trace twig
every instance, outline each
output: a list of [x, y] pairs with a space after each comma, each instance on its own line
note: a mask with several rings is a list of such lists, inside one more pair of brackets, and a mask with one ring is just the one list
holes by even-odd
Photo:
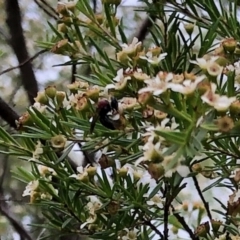
[[3, 190], [3, 186], [2, 188], [4, 180], [6, 173], [8, 165], [8, 155], [5, 155], [7, 156], [3, 156], [5, 157], [1, 160], [3, 164], [1, 167], [2, 169], [2, 173], [0, 177], [0, 192], [4, 191]]
[[77, 72], [77, 67], [75, 63], [73, 63], [72, 68], [71, 79], [71, 83], [74, 83], [76, 81], [76, 77], [75, 76]]
[[[143, 21], [141, 25], [139, 30], [138, 31], [134, 36], [140, 41], [144, 41], [146, 37], [149, 32], [149, 31], [156, 19], [156, 14], [152, 13], [149, 13], [149, 16], [144, 20]], [[156, 3], [156, 0], [152, 2], [154, 3], [152, 4], [154, 4], [155, 1]]]
[[22, 239], [33, 240], [31, 237], [22, 225], [12, 216], [11, 215], [8, 211], [8, 210], [4, 208], [1, 205], [0, 207], [0, 213], [8, 219], [8, 220], [11, 224], [21, 237]]
[[168, 182], [165, 182], [165, 186], [164, 193], [165, 197], [164, 212], [164, 228], [163, 232], [164, 236], [164, 240], [168, 240], [168, 220], [169, 212], [169, 208], [171, 204], [171, 200], [172, 201], [169, 194]]
[[51, 9], [51, 10], [54, 14], [58, 15], [56, 11], [49, 3], [44, 0], [41, 0], [42, 3], [50, 9]]
[[155, 225], [151, 223], [151, 220], [144, 220], [144, 224], [148, 226], [157, 234], [162, 238], [160, 239], [164, 239], [164, 238], [163, 234], [159, 231]]
[[17, 128], [16, 121], [17, 120], [18, 120], [20, 116], [2, 99], [0, 97], [0, 117], [5, 121], [12, 127], [16, 129]]
[[24, 61], [18, 65], [13, 67], [8, 68], [4, 70], [1, 72], [0, 71], [0, 75], [4, 75], [2, 74], [9, 72], [13, 70], [21, 67], [27, 63], [32, 61], [40, 55], [48, 51], [49, 50], [42, 50], [36, 53], [36, 54], [29, 58]]
[[[8, 220], [15, 229], [19, 235], [20, 235], [21, 239], [33, 240], [31, 237], [22, 225], [13, 217], [9, 211], [8, 211], [6, 202], [0, 202], [0, 213], [8, 219]], [[4, 158], [4, 161], [3, 172], [0, 178], [0, 196], [1, 198], [4, 194], [3, 187], [2, 187], [4, 180], [6, 168], [7, 168], [8, 156]]]
[[[36, 0], [33, 1], [38, 5], [38, 7], [44, 11], [48, 16], [54, 18], [56, 20], [58, 20], [58, 17], [54, 15], [56, 14], [56, 13], [54, 9], [52, 9], [52, 7], [47, 3], [43, 0], [42, 1], [43, 4], [49, 8], [51, 9], [49, 10], [42, 5]], [[54, 11], [54, 13], [51, 13], [51, 11]]]
[[[208, 201], [207, 203], [203, 195], [197, 180], [196, 176], [192, 176], [193, 181], [197, 191], [202, 201], [207, 212], [207, 214], [210, 220], [212, 220], [212, 216], [210, 211]], [[191, 166], [189, 169], [191, 173], [192, 171]]]
[[186, 222], [184, 218], [177, 213], [174, 213], [175, 211], [174, 207], [171, 204], [172, 212], [173, 210], [173, 215], [176, 217], [179, 222], [187, 232], [191, 238], [193, 240], [198, 240], [200, 239], [196, 236], [195, 235], [191, 229]]
[[[9, 33], [11, 37], [10, 42], [10, 44], [18, 60], [19, 64], [20, 64], [30, 58], [27, 49], [26, 43], [23, 32], [22, 23], [22, 18], [18, 0], [5, 0], [6, 12], [6, 23], [9, 29]], [[33, 98], [37, 95], [38, 89], [38, 84], [30, 61], [28, 61], [20, 68], [21, 80], [21, 81], [28, 96], [29, 101], [32, 105], [35, 102]]]

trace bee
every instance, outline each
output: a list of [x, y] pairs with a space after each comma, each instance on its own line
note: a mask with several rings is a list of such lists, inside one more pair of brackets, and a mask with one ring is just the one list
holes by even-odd
[[91, 123], [90, 129], [90, 133], [92, 133], [94, 129], [96, 122], [99, 120], [102, 125], [107, 128], [113, 130], [117, 130], [122, 129], [123, 118], [119, 113], [119, 107], [117, 99], [113, 97], [111, 97], [111, 101], [110, 102], [106, 99], [103, 99], [98, 102], [96, 110], [96, 113]]

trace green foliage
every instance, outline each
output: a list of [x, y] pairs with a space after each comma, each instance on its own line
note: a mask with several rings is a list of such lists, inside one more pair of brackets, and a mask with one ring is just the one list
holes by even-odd
[[[102, 14], [96, 15], [87, 0], [80, 0], [75, 4], [59, 4], [57, 10], [61, 19], [57, 24], [49, 23], [52, 35], [47, 41], [38, 44], [54, 53], [70, 57], [70, 61], [61, 65], [89, 65], [92, 73], [88, 76], [75, 75], [80, 80], [68, 85], [68, 91], [62, 92], [51, 86], [37, 96], [36, 102], [19, 120], [19, 133], [11, 135], [0, 127], [0, 145], [8, 148], [2, 153], [17, 156], [21, 159], [29, 161], [32, 168], [31, 172], [20, 166], [15, 174], [17, 178], [28, 184], [23, 196], [30, 196], [30, 203], [40, 206], [47, 222], [39, 226], [46, 229], [59, 231], [62, 235], [72, 234], [89, 236], [94, 239], [153, 239], [157, 235], [159, 239], [169, 239], [170, 226], [177, 230], [182, 228], [191, 239], [219, 239], [220, 235], [237, 236], [239, 205], [239, 122], [240, 105], [239, 98], [239, 46], [239, 23], [237, 19], [237, 2], [229, 1], [227, 5], [220, 1], [220, 8], [214, 0], [200, 2], [193, 0], [183, 1], [181, 5], [174, 1], [146, 3], [147, 7], [143, 9], [151, 18], [152, 26], [147, 37], [151, 45], [145, 46], [135, 38], [128, 42], [123, 25], [124, 19], [117, 19], [116, 14], [118, 4], [114, 1], [104, 1]], [[190, 194], [192, 190], [186, 182], [191, 180], [194, 182], [195, 190], [201, 200], [201, 205], [192, 203], [193, 209], [189, 210], [186, 191]], [[221, 210], [215, 208], [216, 202], [220, 202], [214, 191], [218, 188], [231, 190], [227, 204], [221, 204]], [[72, 161], [71, 157], [76, 145], [80, 146], [86, 162], [76, 168]], [[110, 110], [103, 116], [100, 111], [110, 103], [113, 96], [118, 100], [119, 108]], [[215, 218], [223, 220], [218, 224], [225, 228], [214, 230], [213, 222]], [[114, 130], [107, 128], [101, 124], [103, 118], [114, 125]], [[206, 191], [214, 196], [211, 201], [205, 199]], [[207, 180], [207, 186], [201, 187], [200, 181]], [[99, 155], [97, 161], [92, 158], [93, 154]], [[195, 210], [197, 213], [195, 218], [190, 216]], [[202, 222], [207, 215], [208, 221]], [[213, 230], [208, 229], [210, 224]]]

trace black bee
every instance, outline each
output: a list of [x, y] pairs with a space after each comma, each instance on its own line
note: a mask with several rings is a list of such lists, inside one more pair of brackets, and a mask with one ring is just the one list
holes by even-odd
[[97, 105], [96, 114], [93, 118], [90, 129], [90, 133], [92, 133], [94, 129], [96, 122], [99, 120], [102, 125], [109, 129], [114, 130], [118, 129], [119, 121], [117, 121], [111, 118], [110, 114], [117, 114], [118, 112], [118, 102], [116, 98], [112, 97], [110, 103], [107, 99], [103, 99], [99, 101]]

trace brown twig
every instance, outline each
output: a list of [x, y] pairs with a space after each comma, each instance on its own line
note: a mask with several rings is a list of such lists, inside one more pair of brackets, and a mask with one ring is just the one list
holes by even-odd
[[22, 225], [11, 215], [9, 211], [0, 205], [0, 213], [8, 219], [8, 220], [17, 232], [21, 237], [21, 239], [34, 240], [31, 237]]
[[198, 240], [200, 239], [196, 236], [195, 235], [191, 229], [186, 222], [184, 218], [177, 213], [175, 213], [175, 209], [171, 204], [171, 206], [173, 213], [173, 214], [181, 224], [186, 231], [188, 233], [192, 240]]
[[21, 67], [27, 63], [32, 61], [40, 55], [48, 51], [49, 50], [42, 50], [36, 53], [36, 54], [29, 58], [24, 61], [18, 65], [13, 67], [11, 67], [6, 69], [1, 72], [0, 71], [0, 75], [2, 75], [13, 70]]
[[[28, 59], [29, 59], [29, 57], [23, 31], [22, 24], [21, 26], [22, 20], [21, 13], [19, 5], [18, 0], [5, 0], [6, 12], [6, 23], [9, 29], [10, 39], [10, 44], [18, 60], [19, 64], [20, 64]], [[38, 90], [38, 86], [36, 78], [30, 61], [27, 61], [25, 64], [20, 67], [21, 81], [27, 93], [30, 103], [33, 104], [34, 102], [34, 98], [37, 94]]]
[[[41, 0], [41, 1], [43, 5], [42, 5], [36, 0], [34, 0], [34, 1], [40, 9], [41, 9], [50, 17], [56, 19], [54, 20], [58, 20], [58, 17], [56, 12], [48, 3], [43, 0]], [[43, 6], [44, 5], [46, 6]]]
[[163, 235], [154, 224], [151, 223], [151, 220], [144, 220], [144, 222], [143, 223], [148, 226], [157, 234], [162, 238], [160, 239], [164, 239], [164, 236]]
[[17, 127], [16, 122], [19, 118], [20, 116], [7, 104], [4, 100], [0, 98], [0, 117], [5, 121], [12, 127], [16, 129]]
[[[197, 180], [196, 176], [193, 175], [192, 178], [196, 189], [203, 203], [206, 210], [208, 216], [210, 220], [212, 220], [212, 216], [210, 210], [208, 202], [206, 202], [206, 201], [201, 190]], [[189, 168], [190, 172], [192, 172], [192, 168]]]

